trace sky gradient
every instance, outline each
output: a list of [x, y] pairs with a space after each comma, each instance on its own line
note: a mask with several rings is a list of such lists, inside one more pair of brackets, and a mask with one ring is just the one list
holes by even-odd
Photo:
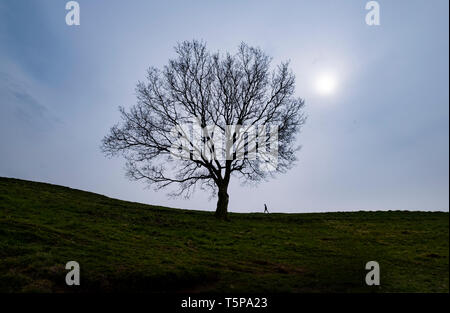
[[[308, 120], [297, 140], [303, 146], [298, 155], [298, 163], [292, 170], [256, 187], [244, 187], [235, 179], [231, 184], [229, 210], [233, 212], [263, 212], [263, 202], [274, 212], [306, 212], [360, 210], [449, 210], [449, 20], [447, 0], [418, 0], [380, 1], [381, 26], [365, 25], [365, 1], [132, 1], [126, 4], [122, 1], [80, 0], [81, 26], [65, 25], [65, 1], [0, 1], [0, 176], [47, 182], [90, 191], [121, 199], [188, 209], [215, 210], [216, 200], [209, 200], [209, 194], [198, 191], [189, 199], [169, 199], [164, 191], [156, 192], [141, 182], [129, 181], [125, 176], [123, 158], [107, 159], [100, 151], [101, 139], [119, 119], [118, 105], [129, 107], [135, 103], [134, 89], [138, 80], [144, 80], [148, 66], [162, 67], [174, 55], [173, 48], [177, 42], [194, 39], [205, 40], [212, 51], [235, 51], [241, 41], [260, 47], [273, 57], [273, 65], [288, 59], [297, 78], [296, 95], [305, 98]], [[317, 93], [314, 83], [323, 71], [335, 73], [337, 81], [336, 91], [328, 95]]]

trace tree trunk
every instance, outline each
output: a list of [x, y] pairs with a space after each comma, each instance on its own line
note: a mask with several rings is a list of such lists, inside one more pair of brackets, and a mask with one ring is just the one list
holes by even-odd
[[219, 186], [218, 199], [217, 206], [216, 210], [215, 215], [218, 219], [227, 220], [227, 213], [229, 198], [227, 191], [227, 186], [221, 186], [220, 188]]

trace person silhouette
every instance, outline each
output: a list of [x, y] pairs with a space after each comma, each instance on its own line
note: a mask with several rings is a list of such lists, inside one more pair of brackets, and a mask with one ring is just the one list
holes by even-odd
[[269, 213], [268, 209], [266, 204], [264, 204], [264, 213]]

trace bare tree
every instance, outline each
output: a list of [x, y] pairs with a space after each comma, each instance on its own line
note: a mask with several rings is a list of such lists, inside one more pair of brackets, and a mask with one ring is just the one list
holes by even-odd
[[160, 189], [176, 183], [180, 189], [171, 194], [190, 196], [197, 186], [203, 189], [211, 189], [218, 197], [215, 216], [226, 220], [229, 200], [228, 189], [231, 176], [240, 177], [244, 183], [255, 183], [291, 168], [296, 160], [295, 136], [305, 121], [303, 112], [304, 100], [294, 97], [295, 78], [287, 62], [277, 66], [274, 70], [270, 70], [271, 59], [260, 49], [241, 43], [236, 54], [210, 53], [203, 42], [196, 41], [186, 42], [176, 45], [176, 58], [170, 60], [163, 69], [149, 68], [146, 82], [139, 82], [136, 87], [137, 103], [128, 111], [121, 107], [122, 122], [112, 127], [109, 134], [102, 141], [102, 151], [110, 156], [121, 154], [127, 159], [127, 175], [132, 179], [138, 180], [142, 179]]

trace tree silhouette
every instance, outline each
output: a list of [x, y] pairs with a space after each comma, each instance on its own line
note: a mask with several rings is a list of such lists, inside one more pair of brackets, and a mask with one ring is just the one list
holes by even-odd
[[189, 197], [197, 186], [202, 189], [209, 189], [218, 196], [215, 216], [226, 220], [229, 200], [228, 187], [232, 176], [237, 176], [245, 183], [257, 183], [292, 167], [296, 159], [295, 137], [306, 120], [303, 113], [304, 100], [294, 97], [295, 78], [287, 62], [279, 64], [274, 70], [270, 70], [271, 58], [260, 49], [241, 43], [236, 54], [210, 53], [204, 43], [195, 40], [182, 42], [175, 47], [177, 57], [170, 60], [162, 70], [152, 67], [148, 69], [146, 82], [139, 82], [136, 87], [137, 103], [128, 111], [120, 107], [122, 121], [111, 128], [110, 133], [102, 140], [102, 150], [107, 156], [123, 155], [127, 161], [127, 174], [131, 179], [144, 180], [158, 189], [177, 183], [179, 189], [171, 194]]

